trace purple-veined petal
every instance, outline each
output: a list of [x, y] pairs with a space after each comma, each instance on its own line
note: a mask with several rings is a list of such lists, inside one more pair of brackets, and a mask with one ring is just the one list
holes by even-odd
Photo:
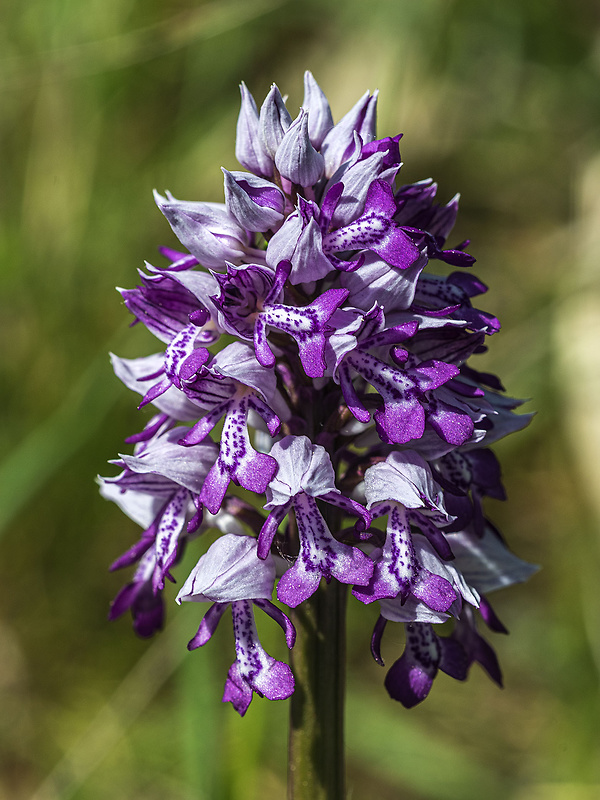
[[260, 598], [269, 599], [272, 593], [275, 576], [275, 566], [273, 558], [259, 559], [257, 553], [257, 540], [251, 537], [232, 534], [225, 534], [216, 540], [209, 549], [199, 560], [176, 597], [178, 603], [184, 601], [225, 603]]
[[314, 498], [301, 492], [294, 500], [294, 506], [300, 539], [300, 552], [294, 565], [280, 579], [277, 591], [278, 599], [291, 607], [295, 607], [308, 598], [318, 587], [322, 576], [328, 581], [334, 578], [343, 583], [364, 585], [368, 582], [373, 570], [373, 564], [369, 558], [357, 548], [342, 544], [334, 539], [318, 509]]
[[318, 150], [321, 146], [323, 140], [328, 132], [333, 126], [333, 120], [329, 104], [325, 95], [314, 78], [311, 72], [307, 70], [304, 74], [304, 97], [302, 105], [304, 109], [308, 112], [308, 129], [310, 140], [314, 148]]
[[267, 178], [271, 177], [273, 170], [273, 161], [266, 151], [260, 134], [258, 110], [253, 97], [243, 82], [240, 86], [241, 96], [241, 106], [237, 123], [235, 154], [239, 163], [247, 169], [256, 174]]
[[264, 232], [278, 227], [283, 222], [284, 198], [280, 189], [266, 180], [259, 179], [252, 175], [245, 173], [232, 173], [222, 168], [224, 175], [225, 202], [228, 211], [245, 230]]
[[290, 125], [279, 145], [275, 158], [276, 167], [282, 176], [294, 184], [305, 187], [310, 187], [317, 183], [323, 175], [324, 169], [324, 158], [312, 145], [309, 136], [309, 118], [305, 110], [301, 109], [299, 117]]
[[261, 107], [259, 118], [259, 128], [263, 146], [268, 155], [274, 159], [281, 142], [292, 121], [278, 87], [274, 83]]

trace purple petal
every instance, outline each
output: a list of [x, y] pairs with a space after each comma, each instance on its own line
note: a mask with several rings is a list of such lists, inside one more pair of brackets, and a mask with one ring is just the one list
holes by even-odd
[[187, 650], [191, 651], [206, 644], [210, 639], [215, 631], [222, 616], [229, 606], [229, 603], [215, 603], [210, 606], [203, 618], [196, 634], [188, 643]]
[[[228, 211], [238, 222], [246, 230], [263, 232], [278, 228], [284, 219], [283, 212], [284, 201], [283, 194], [275, 185], [245, 173], [231, 173], [222, 167], [224, 175], [225, 201]], [[280, 202], [276, 204], [272, 196], [275, 192]], [[242, 179], [235, 177], [248, 175]], [[275, 204], [280, 207], [273, 207]]]
[[282, 611], [269, 600], [264, 600], [258, 599], [254, 601], [254, 605], [260, 608], [279, 624], [285, 634], [288, 650], [294, 647], [296, 636], [296, 631], [294, 625], [284, 612]]

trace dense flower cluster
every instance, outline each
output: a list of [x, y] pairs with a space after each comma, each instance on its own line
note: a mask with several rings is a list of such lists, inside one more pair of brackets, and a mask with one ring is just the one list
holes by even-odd
[[[486, 597], [490, 591], [527, 578], [533, 569], [510, 552], [483, 513], [483, 497], [504, 498], [499, 466], [488, 445], [527, 424], [530, 416], [513, 414], [519, 402], [504, 396], [498, 378], [467, 366], [468, 357], [485, 349], [484, 340], [499, 329], [499, 321], [471, 304], [487, 288], [466, 270], [474, 261], [462, 245], [445, 247], [457, 214], [458, 200], [436, 204], [436, 184], [429, 180], [397, 187], [400, 136], [375, 138], [376, 94], [366, 93], [336, 125], [322, 90], [307, 71], [303, 106], [293, 120], [276, 85], [259, 108], [243, 84], [235, 154], [245, 171], [223, 171], [225, 204], [182, 200], [156, 194], [156, 202], [186, 251], [162, 248], [168, 266], [147, 266], [136, 289], [120, 290], [128, 310], [166, 346], [163, 352], [134, 360], [112, 357], [116, 375], [156, 411], [142, 432], [129, 437], [135, 454], [119, 456], [120, 476], [101, 480], [101, 491], [144, 529], [140, 539], [112, 567], [138, 566], [112, 605], [111, 619], [130, 609], [137, 634], [150, 637], [163, 623], [163, 589], [187, 542], [210, 528], [220, 533], [181, 587], [176, 600], [211, 604], [188, 648], [206, 644], [224, 613], [231, 605], [236, 658], [228, 674], [223, 698], [244, 715], [254, 692], [272, 699], [288, 698], [295, 688], [291, 668], [267, 654], [258, 639], [254, 618], [255, 606], [282, 625], [289, 648], [294, 646], [294, 626], [272, 598], [293, 609], [310, 598], [323, 579], [351, 585], [353, 597], [365, 605], [378, 602], [380, 611], [372, 639], [372, 655], [381, 665], [380, 643], [387, 620], [405, 625], [406, 650], [388, 671], [385, 683], [390, 695], [410, 707], [425, 698], [439, 669], [462, 681], [475, 660], [500, 684], [501, 674], [494, 652], [476, 629], [477, 614], [493, 631], [504, 631]], [[434, 625], [453, 618], [451, 635], [437, 635]], [[436, 262], [442, 274], [424, 270]]]

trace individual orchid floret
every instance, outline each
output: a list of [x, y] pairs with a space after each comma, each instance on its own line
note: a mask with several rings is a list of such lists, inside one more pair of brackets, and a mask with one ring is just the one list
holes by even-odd
[[224, 417], [219, 455], [209, 472], [200, 492], [200, 499], [212, 514], [218, 512], [231, 480], [252, 492], [262, 494], [276, 473], [277, 465], [275, 459], [269, 455], [257, 452], [251, 445], [248, 429], [248, 413], [253, 410], [264, 420], [271, 435], [275, 435], [280, 425], [280, 419], [269, 404], [276, 396], [275, 380], [271, 371], [263, 368], [256, 360], [250, 348], [242, 343], [234, 343], [220, 352], [194, 388], [195, 396], [207, 403], [211, 397], [216, 399], [211, 410], [194, 425], [179, 442], [188, 448], [202, 443], [220, 419]]
[[411, 708], [424, 700], [428, 695], [439, 669], [457, 680], [466, 680], [469, 661], [463, 648], [455, 639], [436, 635], [430, 623], [410, 623], [405, 625], [406, 635], [406, 646], [403, 655], [390, 668], [385, 679], [385, 686], [391, 697], [400, 702], [407, 708]]
[[178, 603], [185, 601], [213, 603], [204, 617], [196, 634], [187, 646], [191, 651], [209, 642], [226, 608], [231, 604], [235, 640], [236, 660], [228, 672], [223, 702], [230, 702], [242, 717], [246, 712], [254, 692], [273, 700], [288, 698], [294, 692], [294, 678], [288, 665], [269, 656], [260, 644], [253, 616], [253, 605], [258, 606], [276, 621], [284, 631], [289, 649], [294, 646], [295, 630], [288, 617], [270, 601], [275, 577], [275, 566], [272, 556], [262, 560], [257, 557], [257, 541], [250, 537], [227, 534], [216, 541], [200, 559], [176, 597]]
[[325, 137], [334, 124], [329, 104], [325, 95], [321, 89], [310, 71], [306, 70], [304, 74], [304, 97], [302, 106], [308, 114], [308, 130], [311, 143], [316, 150], [319, 150]]
[[355, 148], [355, 134], [359, 135], [362, 142], [367, 142], [375, 138], [377, 92], [371, 96], [367, 91], [349, 112], [333, 127], [329, 131], [322, 142], [321, 149], [325, 159], [325, 173], [328, 178], [332, 176], [341, 165], [349, 159]]
[[322, 278], [334, 268], [343, 272], [356, 270], [364, 262], [365, 254], [361, 253], [356, 260], [338, 257], [337, 253], [347, 253], [353, 251], [370, 251], [375, 253], [389, 265], [402, 270], [407, 269], [420, 260], [422, 254], [410, 237], [392, 222], [392, 217], [395, 212], [395, 204], [390, 186], [381, 180], [373, 180], [369, 187], [360, 216], [348, 224], [336, 229], [331, 229], [331, 221], [344, 190], [344, 183], [337, 183], [329, 189], [320, 208], [314, 203], [299, 198], [297, 210], [288, 217], [282, 226], [269, 242], [266, 255], [267, 262], [273, 269], [280, 260], [289, 260], [293, 267], [290, 279], [293, 284]]
[[275, 164], [281, 176], [289, 181], [294, 185], [302, 187], [311, 187], [319, 181], [324, 171], [324, 158], [313, 146], [309, 137], [309, 120], [308, 113], [302, 108], [299, 116], [289, 127], [279, 145], [275, 158]]
[[404, 602], [412, 595], [435, 611], [447, 612], [459, 596], [452, 582], [443, 576], [445, 569], [441, 563], [435, 572], [427, 568], [413, 539], [419, 535], [411, 532], [410, 522], [418, 526], [444, 559], [450, 558], [452, 553], [446, 539], [433, 523], [449, 521], [427, 464], [416, 452], [391, 452], [386, 461], [371, 466], [365, 473], [365, 491], [367, 507], [374, 518], [387, 515], [388, 519], [385, 542], [381, 553], [376, 559], [374, 571], [368, 586], [354, 588], [353, 595], [367, 604], [378, 599], [400, 597]]
[[371, 576], [374, 567], [369, 558], [357, 548], [337, 541], [330, 531], [316, 503], [316, 498], [340, 508], [346, 513], [360, 517], [359, 524], [363, 529], [370, 523], [369, 513], [356, 502], [346, 497], [336, 488], [333, 468], [329, 456], [323, 447], [312, 444], [306, 436], [287, 436], [273, 445], [270, 454], [278, 463], [277, 476], [268, 484], [266, 509], [271, 512], [259, 536], [258, 554], [262, 559], [267, 557], [279, 525], [292, 509], [295, 514], [299, 539], [299, 553], [294, 564], [279, 581], [277, 593], [279, 600], [294, 608], [316, 592], [322, 576], [329, 582], [333, 577], [342, 583], [365, 585]]
[[217, 203], [182, 201], [177, 200], [168, 192], [166, 198], [155, 192], [155, 200], [160, 210], [165, 216], [179, 240], [204, 267], [215, 269], [223, 268], [224, 260], [240, 264], [248, 254], [254, 252], [257, 256], [259, 252], [252, 249], [248, 232], [240, 226], [236, 219], [230, 215], [225, 205]]
[[447, 493], [446, 498], [448, 510], [457, 518], [446, 530], [451, 531], [461, 531], [472, 525], [475, 532], [481, 536], [484, 530], [484, 515], [482, 501], [485, 495], [501, 501], [507, 498], [501, 482], [500, 467], [498, 460], [489, 448], [477, 448], [464, 453], [456, 449], [442, 457], [436, 464], [440, 477], [452, 491]]
[[237, 130], [235, 152], [236, 157], [240, 164], [252, 173], [265, 178], [270, 178], [273, 173], [273, 160], [266, 150], [260, 135], [259, 116], [255, 101], [243, 81], [240, 86], [241, 96], [241, 107], [237, 123]]
[[273, 84], [261, 108], [259, 118], [259, 128], [264, 148], [271, 158], [275, 159], [278, 148], [292, 122], [291, 116], [286, 108], [285, 103], [277, 86]]
[[383, 408], [375, 410], [374, 417], [379, 437], [386, 443], [403, 444], [423, 438], [426, 421], [446, 443], [462, 445], [473, 435], [474, 423], [467, 409], [451, 396], [440, 397], [437, 390], [461, 372], [455, 365], [436, 360], [423, 361], [397, 346], [392, 352], [399, 366], [391, 366], [370, 352], [374, 348], [398, 344], [414, 336], [418, 323], [410, 322], [386, 328], [382, 310], [377, 304], [365, 315], [352, 319], [350, 314], [348, 327], [330, 338], [331, 349], [335, 352], [334, 378], [339, 382], [343, 396], [352, 415], [361, 422], [368, 423], [372, 416], [360, 398], [354, 386], [352, 372], [356, 373], [374, 388], [383, 400]]
[[228, 211], [245, 230], [257, 232], [265, 232], [269, 230], [277, 230], [280, 226], [284, 219], [285, 198], [281, 190], [271, 182], [251, 174], [243, 172], [230, 172], [222, 168], [224, 175], [225, 204]]
[[347, 289], [328, 289], [307, 306], [300, 307], [281, 304], [278, 300], [282, 298], [284, 286], [291, 270], [291, 263], [283, 261], [279, 263], [275, 275], [268, 270], [259, 266], [229, 267], [226, 275], [217, 277], [221, 290], [220, 296], [212, 299], [229, 330], [247, 339], [253, 340], [257, 359], [265, 367], [272, 367], [275, 363], [275, 356], [267, 340], [268, 329], [272, 328], [292, 336], [298, 346], [300, 360], [308, 377], [322, 377], [325, 369], [324, 351], [326, 342], [326, 326], [333, 313], [343, 302], [347, 296]]
[[[180, 537], [185, 531], [186, 524], [191, 522], [197, 511], [194, 500], [198, 495], [217, 454], [216, 446], [212, 442], [203, 444], [192, 452], [177, 444], [186, 428], [174, 428], [137, 447], [135, 456], [121, 455], [120, 461], [125, 467], [125, 472], [115, 479], [104, 479], [103, 492], [105, 496], [118, 502], [125, 512], [134, 519], [139, 518], [141, 508], [152, 517], [139, 542], [131, 548], [112, 565], [112, 570], [131, 565], [150, 549], [154, 552], [152, 579], [152, 586], [155, 593], [164, 588], [164, 581], [177, 557]], [[140, 494], [150, 496], [145, 505], [140, 505]], [[199, 527], [201, 516], [192, 523], [192, 527]]]

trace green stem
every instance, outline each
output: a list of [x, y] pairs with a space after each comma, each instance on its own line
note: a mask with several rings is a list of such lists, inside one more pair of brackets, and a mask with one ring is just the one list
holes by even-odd
[[347, 588], [333, 579], [329, 585], [323, 582], [317, 592], [294, 612], [293, 619], [297, 632], [296, 644], [292, 652], [292, 664], [296, 685], [291, 701], [288, 778], [288, 800], [345, 800], [344, 726], [345, 672], [345, 615]]

